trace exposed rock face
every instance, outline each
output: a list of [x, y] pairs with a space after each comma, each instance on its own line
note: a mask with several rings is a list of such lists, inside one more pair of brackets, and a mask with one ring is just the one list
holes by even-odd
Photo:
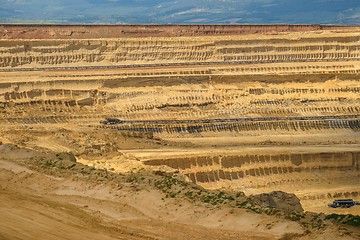
[[[323, 200], [327, 202], [334, 197], [356, 197], [360, 194], [358, 186], [359, 175], [360, 85], [360, 35], [357, 27], [289, 26], [104, 26], [4, 26], [0, 28], [4, 36], [0, 41], [0, 123], [9, 135], [13, 131], [32, 131], [42, 127], [49, 131], [55, 126], [69, 126], [70, 132], [85, 126], [92, 129], [113, 131], [126, 138], [147, 139], [135, 146], [148, 150], [138, 151], [127, 145], [121, 150], [148, 165], [157, 167], [166, 166], [178, 171], [192, 181], [206, 188], [225, 188], [252, 194], [277, 190], [296, 192], [302, 201]], [[112, 138], [95, 143], [73, 139], [69, 141], [67, 133], [52, 138], [42, 133], [16, 142], [28, 146], [34, 138], [40, 146], [67, 152], [81, 146], [89, 146], [85, 155], [110, 153], [117, 154], [121, 145], [111, 145]], [[99, 122], [107, 117], [121, 119], [120, 124], [104, 125]], [[157, 141], [155, 147], [146, 141]], [[78, 139], [90, 137], [84, 133]]]
[[254, 196], [254, 199], [258, 200], [261, 203], [265, 204], [269, 206], [288, 213], [293, 213], [295, 212], [300, 213], [304, 211], [300, 203], [300, 201], [298, 197], [294, 194], [284, 192], [280, 191], [274, 191], [270, 193], [265, 193]]
[[242, 155], [213, 156], [209, 155], [189, 157], [185, 158], [159, 159], [145, 160], [145, 164], [152, 165], [166, 165], [184, 172], [193, 182], [200, 183], [209, 183], [224, 180], [240, 180], [247, 177], [264, 177], [272, 175], [276, 175], [284, 177], [292, 173], [307, 173], [334, 170], [342, 171], [348, 169], [356, 170], [359, 164], [360, 152], [357, 151], [353, 152], [343, 152], [315, 153], [293, 154], [295, 153], [283, 154], [270, 153], [266, 154]]
[[69, 152], [63, 152], [56, 154], [56, 155], [59, 160], [74, 162], [76, 162], [76, 158], [73, 153]]
[[[348, 33], [339, 33], [335, 36], [312, 34], [302, 35], [296, 32], [295, 39], [280, 35], [264, 35], [258, 38], [251, 36], [227, 36], [167, 37], [155, 37], [133, 38], [124, 37], [117, 39], [90, 39], [38, 40], [32, 39], [0, 40], [2, 47], [1, 51], [0, 66], [3, 71], [16, 67], [26, 68], [30, 70], [43, 69], [50, 69], [58, 67], [76, 68], [89, 67], [96, 68], [101, 67], [128, 66], [136, 66], [203, 65], [211, 65], [283, 63], [299, 62], [308, 64], [292, 65], [231, 66], [224, 69], [213, 66], [200, 70], [185, 71], [182, 75], [195, 75], [222, 74], [261, 74], [274, 72], [289, 73], [344, 73], [359, 73], [357, 66], [348, 61], [356, 61], [360, 59], [360, 36], [356, 34], [350, 38]], [[172, 75], [180, 73], [171, 71], [156, 72], [152, 75]], [[147, 76], [143, 73], [138, 76]], [[134, 76], [134, 73], [127, 76]]]

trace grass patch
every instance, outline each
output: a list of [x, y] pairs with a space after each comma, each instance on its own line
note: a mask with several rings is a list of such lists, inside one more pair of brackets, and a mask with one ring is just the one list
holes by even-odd
[[346, 215], [342, 214], [333, 214], [326, 216], [326, 219], [332, 220], [337, 222], [338, 223], [339, 223], [355, 227], [360, 228], [360, 216], [355, 216], [351, 214]]

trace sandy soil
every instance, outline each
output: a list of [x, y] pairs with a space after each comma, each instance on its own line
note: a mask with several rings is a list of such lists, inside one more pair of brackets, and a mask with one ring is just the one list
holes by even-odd
[[[22, 157], [27, 150], [8, 149], [2, 144], [0, 148], [2, 155], [0, 170], [1, 183], [0, 210], [2, 216], [1, 220], [0, 237], [4, 239], [36, 239], [40, 238], [53, 239], [179, 239], [189, 238], [204, 239], [271, 239], [277, 239], [285, 233], [301, 234], [304, 230], [296, 223], [264, 215], [257, 215], [241, 209], [223, 208], [211, 208], [199, 205], [194, 205], [184, 199], [168, 199], [160, 192], [150, 189], [136, 189], [135, 185], [123, 183], [116, 188], [94, 182], [75, 180], [73, 176], [57, 177], [28, 169], [26, 165], [21, 164], [26, 158]], [[4, 150], [12, 158], [4, 160]], [[31, 151], [28, 156], [32, 155]]]

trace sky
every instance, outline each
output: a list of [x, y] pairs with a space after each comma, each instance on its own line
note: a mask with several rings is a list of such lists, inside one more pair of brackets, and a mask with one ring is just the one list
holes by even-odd
[[297, 24], [337, 24], [360, 25], [360, 0], [0, 0], [0, 22], [5, 23], [53, 23], [76, 24], [191, 24], [274, 24], [278, 23]]

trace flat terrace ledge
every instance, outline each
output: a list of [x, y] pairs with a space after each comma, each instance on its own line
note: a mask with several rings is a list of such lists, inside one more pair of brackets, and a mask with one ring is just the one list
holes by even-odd
[[0, 37], [3, 39], [71, 39], [94, 38], [113, 38], [136, 37], [167, 37], [190, 36], [206, 36], [256, 34], [272, 34], [282, 32], [299, 32], [325, 30], [344, 30], [358, 28], [360, 26], [332, 25], [310, 24], [266, 24], [226, 25], [161, 25], [157, 24], [141, 25], [124, 25], [102, 24], [95, 25], [93, 24], [73, 24], [69, 25], [57, 24], [9, 24], [0, 24]]

